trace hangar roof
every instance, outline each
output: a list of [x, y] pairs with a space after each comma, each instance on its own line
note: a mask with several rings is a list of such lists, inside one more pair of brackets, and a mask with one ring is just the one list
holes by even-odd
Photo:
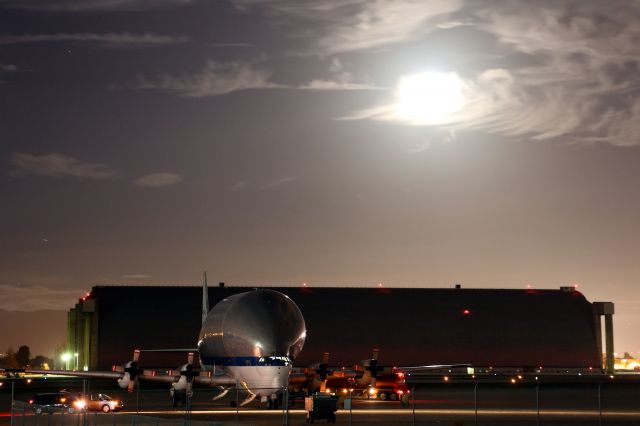
[[[473, 289], [325, 287], [267, 287], [287, 294], [301, 309], [306, 322], [307, 338], [303, 351], [295, 362], [298, 366], [320, 361], [323, 351], [331, 352], [332, 365], [348, 365], [370, 357], [372, 347], [379, 347], [381, 364], [408, 365], [467, 363], [479, 366], [552, 367], [598, 367], [600, 363], [592, 306], [579, 291], [525, 289]], [[95, 286], [90, 297], [97, 300], [99, 317], [99, 366], [106, 368], [130, 358], [132, 348], [195, 347], [201, 323], [201, 286]], [[209, 287], [210, 306], [232, 294], [250, 290], [256, 287], [216, 287]]]

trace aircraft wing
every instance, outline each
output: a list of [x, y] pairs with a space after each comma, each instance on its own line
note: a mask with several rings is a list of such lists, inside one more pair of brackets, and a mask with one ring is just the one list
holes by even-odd
[[27, 369], [0, 369], [0, 373], [5, 374], [32, 374], [55, 375], [88, 378], [104, 378], [117, 379], [122, 378], [123, 374], [119, 372], [95, 371], [80, 371], [58, 370], [49, 370]]
[[426, 371], [444, 369], [448, 368], [467, 367], [471, 367], [471, 364], [443, 364], [439, 365], [434, 365], [412, 366], [406, 366], [394, 367], [394, 370], [405, 372], [411, 372]]

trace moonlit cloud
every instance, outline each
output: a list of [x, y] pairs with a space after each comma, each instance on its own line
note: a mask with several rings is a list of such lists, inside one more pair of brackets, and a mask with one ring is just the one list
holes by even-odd
[[251, 64], [238, 62], [222, 63], [214, 61], [208, 61], [200, 71], [193, 73], [185, 73], [178, 75], [163, 73], [154, 78], [139, 76], [138, 81], [132, 88], [137, 89], [148, 89], [168, 91], [184, 97], [200, 97], [222, 95], [238, 91], [256, 89], [270, 89], [280, 87], [269, 80], [271, 73], [265, 70], [255, 69]]
[[[492, 3], [474, 3], [474, 8], [469, 7], [476, 30], [494, 36], [499, 44], [495, 47], [506, 56], [523, 55], [531, 60], [515, 62], [510, 67], [488, 68], [464, 79], [468, 100], [466, 107], [458, 113], [450, 115], [445, 123], [431, 123], [430, 125], [456, 130], [480, 130], [507, 136], [537, 140], [560, 140], [587, 143], [599, 141], [619, 145], [636, 145], [640, 143], [640, 68], [638, 60], [640, 56], [640, 28], [635, 24], [640, 17], [640, 4], [622, 1], [595, 14], [594, 6], [577, 1], [529, 3], [513, 1], [498, 8]], [[344, 118], [380, 120], [408, 124], [430, 124], [411, 122], [395, 113], [395, 101], [390, 94], [388, 102], [356, 111]]]
[[92, 33], [59, 33], [55, 34], [36, 34], [8, 35], [0, 36], [0, 45], [32, 43], [43, 42], [59, 42], [64, 41], [92, 43], [104, 48], [147, 47], [160, 46], [186, 42], [189, 38], [182, 36], [173, 36], [161, 35], [150, 33], [137, 34], [129, 33], [106, 33], [102, 34]]
[[78, 178], [97, 179], [107, 179], [117, 176], [117, 171], [106, 165], [99, 163], [85, 163], [73, 157], [55, 153], [40, 155], [41, 156], [22, 153], [13, 153], [12, 162], [15, 168], [12, 172], [13, 175], [24, 175], [29, 174], [53, 177], [59, 178], [69, 176]]
[[331, 79], [326, 80], [320, 79], [314, 79], [307, 83], [299, 87], [300, 89], [313, 90], [379, 90], [380, 88], [367, 83], [357, 82], [355, 77], [345, 69], [339, 58], [334, 57], [329, 68]]
[[172, 185], [176, 184], [182, 181], [183, 179], [179, 174], [166, 172], [160, 172], [156, 173], [150, 174], [137, 178], [134, 182], [135, 185], [146, 187], [160, 187]]
[[0, 285], [0, 309], [8, 311], [32, 311], [48, 309], [55, 310], [66, 310], [69, 306], [73, 306], [84, 294], [87, 290], [75, 289], [54, 289], [43, 286], [28, 286], [6, 285]]

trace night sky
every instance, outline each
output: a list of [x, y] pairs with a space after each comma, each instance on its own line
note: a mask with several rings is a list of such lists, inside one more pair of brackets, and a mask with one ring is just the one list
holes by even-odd
[[235, 1], [159, 0], [0, 0], [0, 309], [11, 310], [66, 309], [94, 284], [197, 284], [206, 268], [211, 282], [224, 281], [232, 285], [327, 285], [452, 287], [549, 288], [576, 284], [590, 301], [615, 301], [616, 352], [640, 352], [640, 193], [640, 7], [637, 1], [414, 0], [374, 1], [239, 0]]

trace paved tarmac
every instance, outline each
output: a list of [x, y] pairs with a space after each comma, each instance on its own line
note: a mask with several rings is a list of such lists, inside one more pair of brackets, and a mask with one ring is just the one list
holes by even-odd
[[[640, 379], [600, 381], [594, 379], [565, 381], [556, 379], [546, 379], [541, 384], [525, 379], [515, 385], [506, 381], [480, 382], [475, 389], [475, 383], [438, 382], [415, 384], [409, 407], [403, 408], [398, 401], [386, 401], [354, 399], [351, 411], [342, 409], [337, 412], [337, 424], [432, 425], [455, 426], [482, 425], [510, 425], [517, 426], [544, 425], [640, 425]], [[80, 415], [59, 414], [35, 416], [28, 408], [22, 417], [21, 404], [16, 405], [18, 417], [14, 417], [14, 426], [123, 426], [133, 424], [132, 415], [137, 413], [141, 416], [135, 422], [136, 426], [182, 424], [188, 415], [181, 406], [173, 409], [167, 387], [143, 383], [140, 391], [129, 394], [110, 381], [92, 380], [84, 383], [90, 393], [104, 392], [124, 401], [125, 409], [117, 414], [89, 413], [86, 418]], [[217, 390], [195, 388], [190, 417], [195, 425], [205, 426], [242, 424], [267, 425], [281, 425], [287, 421], [291, 425], [307, 424], [303, 401], [298, 400], [288, 411], [267, 409], [256, 400], [246, 407], [234, 408], [229, 405], [237, 398], [234, 391], [221, 400], [211, 401]], [[73, 391], [82, 391], [83, 380], [56, 379], [35, 380], [28, 384], [21, 380], [15, 383], [15, 400], [26, 402], [36, 393], [56, 391], [63, 388]], [[5, 381], [0, 390], [0, 426], [10, 426], [10, 381]], [[240, 402], [245, 396], [240, 392], [237, 397]]]

